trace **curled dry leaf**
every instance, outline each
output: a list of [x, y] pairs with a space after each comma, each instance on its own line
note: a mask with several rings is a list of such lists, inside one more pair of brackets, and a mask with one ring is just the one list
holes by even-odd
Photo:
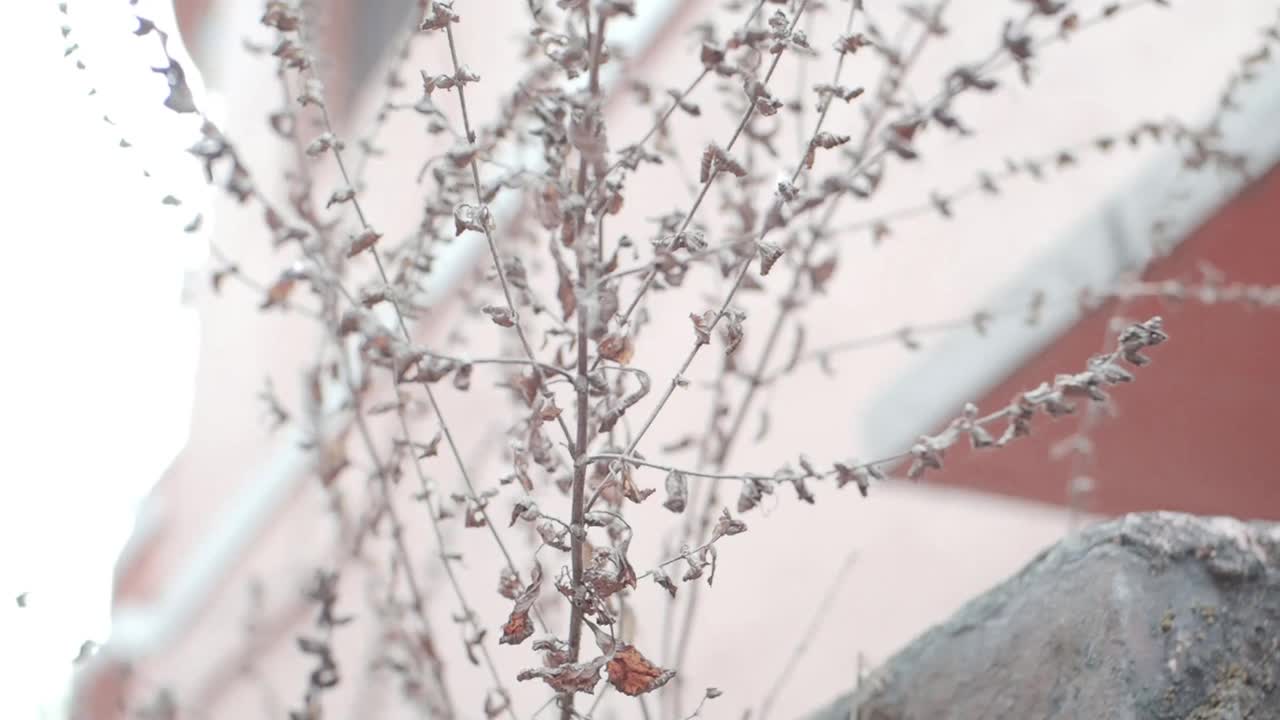
[[371, 227], [365, 227], [361, 232], [352, 238], [347, 253], [347, 257], [352, 257], [374, 246], [382, 236]]
[[708, 587], [712, 587], [717, 568], [718, 556], [718, 551], [714, 545], [709, 545], [702, 550], [702, 562], [710, 567], [710, 571], [707, 577], [707, 581]]
[[839, 53], [843, 54], [848, 53], [856, 53], [860, 48], [873, 44], [861, 32], [848, 35], [841, 35], [833, 45], [834, 49]]
[[739, 534], [746, 531], [747, 527], [745, 523], [732, 517], [728, 509], [724, 508], [721, 516], [718, 520], [713, 532], [713, 541], [723, 536], [729, 536]]
[[841, 488], [852, 482], [856, 484], [860, 493], [864, 498], [868, 495], [871, 479], [884, 480], [884, 476], [875, 465], [863, 466], [856, 461], [845, 462], [838, 462], [834, 464], [837, 488]]
[[583, 575], [583, 581], [600, 599], [614, 594], [627, 587], [635, 588], [637, 580], [636, 573], [624, 554], [624, 549], [616, 548], [597, 548], [590, 567], [586, 569]]
[[265, 298], [258, 308], [263, 310], [285, 305], [299, 280], [306, 278], [305, 273], [297, 269], [288, 269], [282, 273], [276, 281], [267, 289]]
[[730, 354], [734, 352], [740, 344], [745, 334], [743, 323], [746, 316], [744, 312], [736, 310], [730, 310], [725, 313], [725, 322], [723, 326], [723, 331], [726, 348], [726, 354]]
[[324, 132], [308, 144], [305, 149], [305, 154], [310, 157], [314, 158], [318, 157], [336, 146], [341, 150], [342, 148], [341, 144], [331, 132]]
[[451, 23], [457, 23], [460, 18], [451, 8], [451, 3], [432, 1], [429, 5], [429, 10], [423, 18], [419, 27], [420, 31], [427, 31], [444, 29]]
[[348, 202], [355, 198], [355, 190], [349, 186], [342, 186], [334, 191], [326, 203], [326, 208], [329, 208], [336, 204]]
[[812, 138], [805, 156], [803, 162], [806, 168], [812, 169], [815, 159], [817, 149], [832, 149], [844, 144], [850, 140], [850, 136], [846, 135], [838, 135], [825, 131], [821, 131]]
[[713, 310], [707, 310], [700, 314], [694, 313], [690, 313], [690, 318], [694, 326], [698, 344], [709, 344], [711, 330], [716, 321], [717, 315]]
[[487, 206], [478, 206], [462, 203], [455, 206], [453, 215], [455, 228], [455, 236], [459, 235], [468, 230], [484, 233], [493, 232], [495, 225], [492, 214]]
[[531, 580], [528, 586], [515, 598], [514, 605], [508, 620], [502, 629], [503, 633], [499, 643], [516, 645], [520, 644], [534, 632], [534, 626], [529, 613], [539, 594], [542, 577], [541, 565], [535, 565], [531, 575]]
[[453, 378], [453, 384], [455, 388], [460, 391], [466, 391], [470, 388], [473, 365], [469, 363], [464, 363], [458, 366]]
[[523, 588], [519, 578], [511, 567], [505, 567], [501, 569], [498, 586], [498, 592], [501, 596], [510, 600], [514, 600], [519, 597]]
[[568, 265], [560, 255], [556, 246], [553, 241], [550, 245], [552, 255], [556, 265], [558, 281], [557, 290], [557, 298], [560, 303], [562, 311], [562, 319], [566, 321], [573, 315], [577, 306], [577, 299], [571, 274]]
[[592, 630], [596, 644], [600, 651], [606, 655], [610, 655], [614, 652], [616, 645], [616, 639], [611, 635], [612, 627], [608, 633], [599, 626], [587, 620], [585, 624]]
[[725, 61], [725, 50], [718, 46], [709, 42], [703, 42], [700, 53], [700, 60], [704, 67], [712, 70]]
[[629, 335], [614, 332], [608, 334], [600, 340], [598, 349], [601, 357], [624, 365], [628, 364], [634, 354], [634, 343]]
[[675, 513], [682, 513], [686, 508], [688, 496], [688, 483], [685, 474], [677, 470], [673, 470], [668, 473], [665, 482], [665, 487], [668, 496], [662, 506]]
[[782, 248], [772, 242], [762, 241], [756, 244], [760, 255], [760, 271], [762, 276], [767, 276], [776, 262], [783, 254]]
[[651, 574], [655, 582], [669, 593], [672, 598], [676, 597], [677, 587], [668, 574], [660, 568], [652, 570]]
[[641, 503], [656, 491], [650, 488], [641, 489], [634, 483], [634, 474], [629, 466], [624, 465], [619, 474], [620, 475], [623, 494], [626, 498], [637, 504]]
[[546, 667], [522, 670], [517, 676], [517, 680], [522, 681], [541, 677], [555, 691], [571, 693], [582, 692], [593, 695], [595, 686], [599, 679], [600, 672], [608, 660], [608, 656], [601, 656], [587, 662], [575, 663], [564, 663], [551, 667]]
[[549, 519], [544, 519], [536, 525], [536, 530], [541, 540], [549, 546], [568, 553], [572, 549], [568, 541], [569, 537], [568, 528]]
[[630, 696], [642, 695], [663, 686], [675, 676], [676, 672], [656, 666], [644, 657], [634, 646], [623, 644], [614, 654], [607, 664], [609, 682], [619, 691]]
[[609, 432], [628, 410], [647, 395], [651, 386], [651, 382], [647, 373], [637, 371], [634, 375], [639, 384], [637, 389], [624, 397], [609, 409], [603, 416], [598, 427], [600, 432]]
[[536, 503], [532, 498], [525, 497], [517, 501], [513, 506], [509, 527], [514, 526], [517, 520], [522, 519], [529, 522], [536, 522], [541, 516]]
[[724, 150], [717, 145], [713, 143], [707, 146], [701, 158], [699, 182], [706, 184], [718, 173], [722, 171], [728, 172], [739, 178], [747, 176], [747, 169], [727, 154]]
[[531, 647], [534, 652], [541, 653], [544, 666], [550, 668], [561, 666], [568, 662], [568, 644], [559, 638], [548, 636], [533, 642]]
[[485, 314], [489, 316], [494, 323], [500, 326], [509, 328], [515, 326], [515, 317], [511, 310], [505, 306], [487, 305], [481, 309]]
[[746, 478], [742, 483], [742, 488], [737, 503], [737, 508], [740, 513], [746, 512], [757, 506], [765, 494], [773, 494], [773, 484], [769, 481], [756, 478]]

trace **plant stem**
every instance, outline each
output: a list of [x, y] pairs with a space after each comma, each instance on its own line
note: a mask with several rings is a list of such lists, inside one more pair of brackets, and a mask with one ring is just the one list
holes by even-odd
[[[588, 465], [586, 461], [590, 435], [589, 374], [592, 370], [589, 359], [589, 316], [595, 304], [589, 301], [588, 290], [595, 287], [589, 276], [595, 266], [586, 232], [587, 208], [585, 202], [576, 219], [575, 250], [577, 261], [577, 296], [576, 364], [577, 374], [574, 383], [576, 406], [576, 441], [571, 451], [574, 463], [574, 473], [571, 491], [570, 556], [571, 570], [571, 607], [568, 634], [568, 662], [573, 663], [580, 659], [584, 616], [583, 605], [578, 596], [587, 592], [583, 585], [585, 541], [585, 488]], [[588, 118], [599, 113], [599, 71], [601, 50], [604, 42], [606, 19], [603, 13], [598, 17], [595, 32], [591, 32], [590, 2], [583, 5], [590, 49]], [[580, 157], [576, 188], [579, 195], [586, 192], [589, 166], [588, 159], [584, 154]], [[575, 693], [562, 694], [560, 702], [562, 720], [571, 720], [574, 715]]]

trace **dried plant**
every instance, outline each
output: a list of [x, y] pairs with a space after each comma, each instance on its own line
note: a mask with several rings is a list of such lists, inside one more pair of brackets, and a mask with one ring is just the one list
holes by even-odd
[[[833, 374], [835, 356], [888, 342], [916, 348], [929, 333], [978, 331], [1008, 315], [1034, 323], [1044, 305], [1146, 297], [1280, 308], [1278, 289], [1208, 281], [1153, 283], [1130, 280], [1067, 299], [1037, 295], [1028, 306], [967, 311], [937, 322], [844, 339], [806, 339], [805, 319], [840, 276], [841, 245], [852, 234], [890, 243], [895, 227], [920, 214], [951, 218], [961, 207], [1023, 178], [1042, 180], [1131, 146], [1160, 142], [1178, 151], [1188, 171], [1245, 174], [1247, 159], [1220, 143], [1217, 122], [1147, 121], [979, 173], [964, 187], [922, 190], [918, 204], [886, 211], [874, 203], [887, 173], [904, 164], [942, 161], [929, 138], [972, 134], [956, 105], [961, 96], [999, 93], [1012, 83], [1033, 83], [1048, 46], [1129, 20], [1166, 0], [1139, 0], [1081, 8], [1067, 0], [1024, 0], [984, 56], [958, 61], [934, 91], [918, 97], [907, 80], [927, 47], [945, 44], [952, 9], [945, 0], [899, 4], [798, 0], [735, 2], [700, 25], [680, 89], [623, 88], [614, 72], [624, 59], [610, 32], [638, 9], [631, 0], [530, 0], [522, 82], [503, 91], [499, 114], [478, 118], [469, 100], [482, 79], [465, 62], [487, 50], [464, 45], [455, 30], [482, 19], [465, 4], [425, 0], [384, 87], [387, 99], [372, 127], [345, 134], [329, 97], [313, 37], [316, 9], [302, 0], [266, 0], [261, 17], [274, 43], [247, 48], [273, 67], [287, 104], [266, 110], [268, 125], [297, 160], [285, 175], [287, 199], [270, 196], [233, 139], [207, 117], [191, 152], [203, 162], [207, 178], [262, 220], [261, 241], [275, 247], [276, 268], [249, 270], [214, 246], [211, 291], [244, 303], [229, 287], [237, 282], [262, 312], [297, 315], [321, 329], [325, 347], [296, 376], [308, 388], [303, 407], [287, 407], [268, 381], [258, 400], [267, 431], [292, 424], [309, 436], [319, 483], [331, 491], [353, 555], [385, 567], [388, 586], [376, 619], [343, 614], [336, 567], [319, 569], [309, 596], [319, 610], [314, 630], [297, 640], [310, 665], [305, 696], [292, 704], [291, 718], [320, 718], [326, 691], [359, 669], [332, 645], [350, 621], [385, 625], [388, 648], [376, 669], [402, 677], [402, 701], [433, 717], [529, 717], [537, 708], [515, 706], [515, 683], [543, 683], [561, 718], [590, 717], [606, 691], [639, 698], [645, 716], [684, 717], [682, 665], [696, 636], [699, 594], [712, 589], [722, 554], [734, 564], [733, 535], [768, 531], [768, 521], [751, 519], [764, 497], [786, 492], [806, 503], [850, 485], [865, 497], [893, 475], [917, 480], [944, 469], [945, 452], [957, 442], [996, 451], [1046, 421], [1110, 399], [1105, 388], [1126, 384], [1167, 336], [1160, 317], [1123, 324], [1099, 354], [992, 409], [966, 404], [946, 426], [888, 457], [853, 459], [844, 448], [800, 448], [765, 469], [734, 466], [748, 422], [799, 367], [817, 362]], [[419, 119], [430, 143], [394, 152], [422, 154], [414, 232], [388, 235], [367, 202], [381, 191], [364, 177], [382, 153], [379, 134], [391, 116]], [[478, 476], [438, 395], [465, 394], [505, 426], [507, 474]], [[467, 306], [448, 339], [424, 329], [441, 258], [474, 237], [483, 239], [485, 275], [455, 291]], [[624, 206], [657, 166], [677, 167], [694, 191], [688, 204], [672, 201], [643, 240], [618, 233]], [[511, 604], [504, 619], [477, 613], [473, 599], [494, 589], [469, 585], [460, 574], [457, 529], [480, 535], [501, 566], [496, 588]], [[667, 539], [665, 558], [647, 567], [629, 552], [633, 537], [649, 532], [628, 510], [655, 504], [685, 519]], [[1280, 18], [1231, 76], [1220, 110], [1231, 113], [1236, 92], [1260, 73], [1280, 35]], [[623, 91], [652, 124], [634, 139], [607, 127], [606, 103]], [[485, 698], [459, 697], [450, 688], [449, 663], [472, 663], [489, 678]], [[162, 68], [174, 112], [200, 114], [179, 62]], [[642, 353], [648, 335], [675, 322], [687, 328], [683, 349], [659, 358]], [[670, 595], [668, 617], [630, 617], [629, 598], [652, 591]], [[708, 389], [709, 418], [672, 417], [672, 398]], [[410, 42], [447, 47], [445, 67], [407, 67]], [[825, 72], [789, 98], [778, 89], [778, 72], [789, 66]], [[668, 647], [637, 647], [629, 623], [657, 626]], [[841, 226], [836, 208], [853, 202], [873, 209], [865, 219]], [[428, 607], [448, 604], [458, 635], [433, 626]], [[682, 155], [673, 137], [710, 136], [697, 159]], [[407, 527], [429, 526], [435, 545], [428, 549], [404, 541]], [[518, 669], [498, 662], [499, 644], [528, 648]], [[431, 559], [450, 595], [429, 592], [421, 573]], [[792, 660], [763, 701], [764, 717], [806, 643], [801, 639]], [[140, 17], [139, 40], [166, 44], [166, 35]], [[680, 298], [678, 316], [650, 309], [657, 296]], [[721, 691], [695, 688], [696, 717]], [[660, 426], [680, 431], [675, 441], [656, 443]], [[773, 128], [796, 126], [796, 144]]]

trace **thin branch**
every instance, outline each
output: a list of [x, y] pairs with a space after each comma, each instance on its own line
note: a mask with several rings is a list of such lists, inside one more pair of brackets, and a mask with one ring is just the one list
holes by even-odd
[[772, 685], [762, 701], [759, 713], [755, 717], [759, 720], [766, 720], [776, 699], [791, 677], [829, 613], [837, 598], [858, 555], [857, 551], [850, 551], [837, 570], [807, 626], [782, 669], [776, 676]]

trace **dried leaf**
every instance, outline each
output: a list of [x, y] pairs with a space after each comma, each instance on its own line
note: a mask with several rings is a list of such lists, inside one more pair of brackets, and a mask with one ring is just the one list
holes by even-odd
[[841, 35], [834, 44], [834, 49], [841, 54], [850, 53], [848, 54], [856, 53], [860, 48], [874, 44], [861, 33], [855, 33], [850, 35]]
[[614, 361], [622, 365], [627, 365], [634, 355], [634, 343], [629, 335], [613, 332], [608, 334], [599, 341], [598, 351], [600, 356], [606, 359]]
[[665, 481], [665, 486], [667, 498], [662, 505], [673, 513], [680, 513], [685, 510], [688, 498], [688, 483], [685, 474], [677, 470], [671, 470], [668, 474]]
[[621, 480], [623, 495], [634, 503], [638, 504], [642, 502], [655, 492], [654, 488], [641, 489], [634, 483], [633, 474], [628, 466], [626, 469], [621, 472]]
[[714, 175], [722, 171], [730, 173], [739, 178], [747, 176], [746, 168], [732, 158], [721, 148], [713, 143], [707, 146], [703, 153], [700, 166], [700, 182], [704, 184], [710, 182]]
[[747, 527], [745, 523], [732, 517], [726, 507], [713, 530], [713, 538], [717, 539], [722, 536], [729, 536], [738, 534], [747, 530]]
[[349, 186], [342, 186], [334, 191], [326, 203], [326, 209], [331, 207], [335, 204], [345, 203], [351, 201], [355, 196], [355, 190]]
[[273, 307], [282, 306], [286, 304], [290, 295], [294, 289], [298, 280], [305, 278], [304, 274], [295, 269], [290, 269], [283, 272], [275, 282], [267, 289], [266, 297], [259, 307], [264, 310]]
[[783, 254], [782, 248], [775, 244], [767, 241], [761, 241], [757, 243], [757, 249], [760, 255], [760, 270], [762, 276], [767, 276], [776, 262]]
[[503, 633], [499, 643], [516, 645], [520, 644], [534, 632], [534, 625], [529, 615], [530, 610], [537, 599], [540, 589], [542, 577], [541, 566], [536, 564], [531, 574], [531, 581], [514, 601], [514, 606], [506, 623], [502, 628]]
[[815, 292], [824, 292], [826, 284], [833, 275], [837, 264], [837, 256], [833, 254], [825, 260], [809, 269], [810, 279]]
[[501, 568], [498, 586], [498, 592], [501, 596], [514, 601], [522, 592], [523, 586], [514, 570], [510, 567]]
[[460, 391], [466, 391], [470, 389], [471, 375], [473, 366], [469, 363], [464, 363], [457, 368], [453, 378], [453, 386]]
[[690, 313], [690, 318], [693, 323], [698, 344], [709, 344], [711, 330], [716, 321], [717, 316], [714, 311], [708, 310], [700, 314], [694, 313]]
[[152, 68], [153, 72], [163, 74], [169, 87], [169, 93], [164, 102], [165, 106], [178, 113], [194, 113], [198, 111], [194, 101], [194, 97], [186, 81], [185, 72], [179, 63], [168, 57], [168, 64], [161, 68]]
[[487, 305], [482, 308], [482, 312], [489, 316], [492, 321], [499, 326], [509, 328], [515, 326], [515, 315], [507, 306]]
[[599, 680], [600, 672], [608, 660], [608, 656], [601, 656], [587, 662], [577, 663], [565, 663], [556, 666], [522, 670], [517, 676], [517, 680], [522, 681], [541, 677], [554, 691], [571, 693], [582, 692], [593, 694], [595, 686]]
[[670, 577], [660, 568], [651, 571], [651, 575], [656, 583], [667, 591], [673, 599], [677, 592], [677, 587]]
[[631, 696], [642, 695], [663, 686], [675, 676], [675, 671], [661, 668], [652, 664], [633, 646], [624, 644], [614, 654], [607, 664], [609, 682], [622, 693]]
[[353, 237], [347, 251], [347, 257], [352, 257], [374, 246], [382, 236], [371, 227], [366, 226], [360, 233]]
[[736, 310], [728, 310], [724, 316], [725, 322], [722, 327], [726, 349], [726, 354], [730, 354], [734, 352], [740, 344], [745, 335], [743, 321], [747, 317], [744, 312]]
[[553, 240], [550, 245], [550, 250], [556, 265], [558, 279], [557, 292], [557, 298], [560, 303], [562, 311], [562, 319], [566, 321], [573, 315], [577, 306], [577, 299], [573, 283], [573, 279], [568, 265], [561, 257]]

